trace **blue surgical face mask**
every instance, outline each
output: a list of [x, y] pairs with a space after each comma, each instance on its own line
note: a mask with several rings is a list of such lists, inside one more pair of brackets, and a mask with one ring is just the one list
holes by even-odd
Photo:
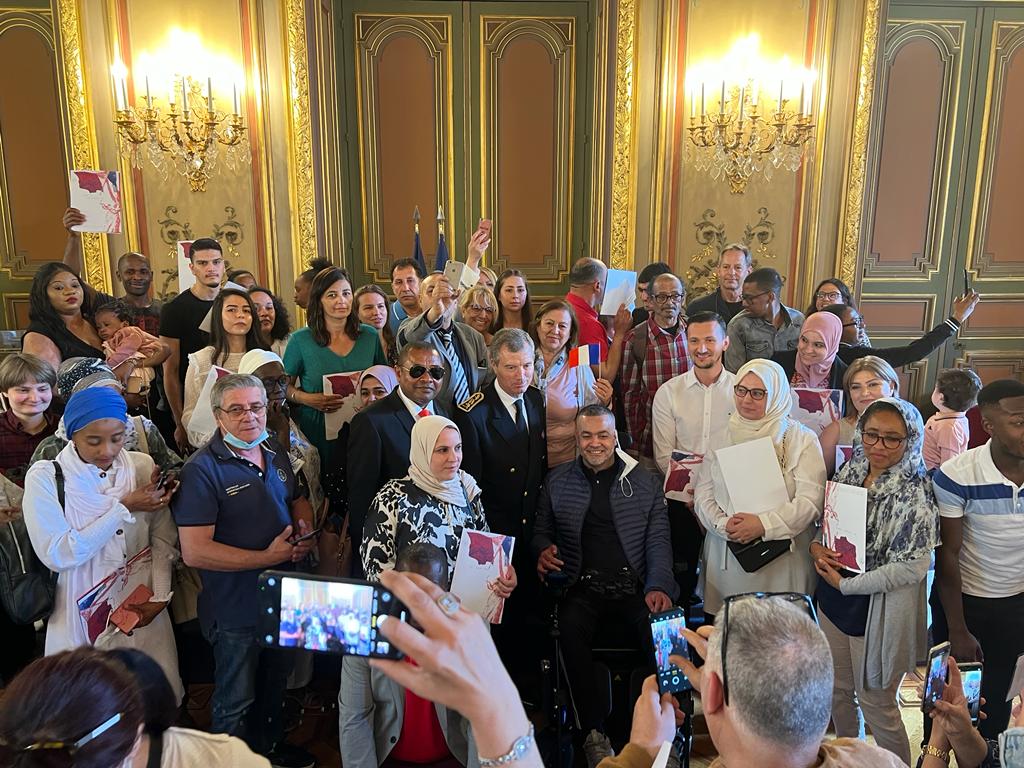
[[244, 441], [229, 432], [224, 435], [224, 442], [233, 447], [243, 450], [250, 450], [256, 447], [269, 437], [269, 433], [265, 427], [259, 438], [249, 442]]

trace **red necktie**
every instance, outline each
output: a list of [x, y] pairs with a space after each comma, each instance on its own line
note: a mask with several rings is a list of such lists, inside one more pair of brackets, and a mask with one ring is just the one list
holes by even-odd
[[425, 407], [421, 409], [421, 410], [417, 415], [418, 418], [422, 418], [431, 415], [429, 411]]

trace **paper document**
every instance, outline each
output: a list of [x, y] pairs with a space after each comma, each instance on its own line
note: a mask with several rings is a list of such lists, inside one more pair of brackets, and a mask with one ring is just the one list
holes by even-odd
[[789, 502], [790, 498], [781, 470], [772, 440], [766, 437], [719, 449], [715, 453], [735, 512], [758, 514], [775, 510]]
[[703, 455], [676, 451], [672, 451], [670, 459], [668, 472], [665, 477], [664, 488], [666, 498], [685, 502], [692, 505], [694, 500], [694, 493], [695, 473], [703, 462]]
[[823, 543], [825, 547], [838, 553], [840, 561], [845, 569], [857, 573], [863, 573], [866, 569], [866, 525], [867, 489], [860, 487], [829, 481], [826, 484], [822, 523]]
[[1006, 701], [1011, 701], [1024, 690], [1024, 653], [1017, 657], [1014, 675], [1007, 694]]
[[70, 206], [79, 210], [85, 217], [84, 223], [72, 227], [74, 231], [108, 233], [113, 234], [121, 232], [121, 198], [118, 171], [72, 170], [70, 174]]
[[608, 316], [614, 316], [621, 305], [625, 305], [628, 310], [632, 311], [634, 307], [636, 291], [637, 276], [635, 272], [623, 270], [609, 269], [603, 295], [604, 296], [599, 315]]
[[514, 537], [474, 530], [464, 529], [462, 534], [451, 585], [451, 592], [459, 597], [464, 607], [479, 614], [489, 622], [495, 624], [501, 624], [505, 600], [494, 593], [494, 586], [498, 577], [506, 573], [511, 564], [515, 541]]
[[362, 372], [357, 372], [323, 375], [323, 394], [329, 394], [340, 395], [345, 397], [342, 407], [335, 411], [324, 414], [325, 424], [325, 436], [327, 440], [336, 440], [342, 427], [351, 420], [358, 411], [361, 401], [355, 389]]
[[232, 372], [219, 366], [212, 366], [207, 375], [186, 428], [191, 432], [201, 435], [205, 435], [207, 440], [217, 431], [217, 425], [213, 411], [211, 398], [213, 386], [216, 380]]
[[840, 390], [794, 387], [792, 391], [793, 405], [789, 416], [810, 429], [819, 436], [825, 428], [842, 417], [844, 393]]
[[196, 281], [195, 277], [189, 268], [190, 263], [189, 254], [190, 248], [193, 241], [177, 241], [176, 254], [177, 252], [178, 288], [179, 293], [189, 290]]
[[835, 449], [835, 469], [836, 471], [852, 458], [854, 449], [852, 445], [837, 445]]
[[95, 644], [96, 640], [108, 628], [112, 614], [128, 602], [130, 597], [140, 585], [149, 585], [152, 571], [152, 552], [150, 547], [145, 547], [123, 566], [115, 570], [100, 582], [78, 598], [77, 605], [84, 630], [90, 643]]

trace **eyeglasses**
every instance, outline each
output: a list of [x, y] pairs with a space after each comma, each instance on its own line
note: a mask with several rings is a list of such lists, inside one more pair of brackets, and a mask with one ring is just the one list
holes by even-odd
[[889, 436], [883, 435], [877, 432], [871, 431], [862, 433], [862, 441], [865, 445], [872, 446], [876, 445], [880, 440], [884, 448], [891, 450], [899, 448], [907, 439], [906, 437]]
[[741, 303], [752, 303], [756, 299], [769, 293], [772, 291], [763, 291], [753, 295], [745, 294], [741, 294]]
[[403, 370], [407, 371], [411, 378], [416, 379], [421, 378], [424, 374], [429, 372], [430, 377], [437, 381], [441, 381], [445, 374], [445, 369], [440, 366], [431, 366], [415, 365], [410, 367], [402, 366]]
[[677, 303], [681, 302], [685, 295], [678, 293], [665, 294], [660, 293], [655, 295], [654, 294], [654, 299], [658, 304], [673, 303]]
[[767, 390], [758, 388], [749, 388], [739, 385], [734, 385], [734, 393], [737, 398], [743, 398], [749, 395], [753, 400], [758, 401], [764, 400], [767, 394]]
[[746, 600], [755, 599], [777, 598], [804, 607], [813, 621], [818, 624], [816, 612], [811, 598], [807, 594], [792, 592], [753, 592], [727, 596], [724, 601], [724, 614], [722, 623], [721, 658], [723, 697], [726, 705], [729, 701], [728, 675], [726, 661], [729, 624], [729, 611], [732, 604]]
[[238, 405], [225, 409], [217, 407], [217, 409], [226, 414], [233, 419], [241, 419], [245, 414], [250, 413], [258, 417], [266, 411], [267, 405], [264, 403], [260, 404], [255, 404], [247, 408], [243, 406]]
[[59, 750], [67, 750], [69, 755], [73, 755], [84, 746], [97, 738], [120, 722], [123, 717], [123, 713], [116, 713], [94, 729], [76, 741], [71, 743], [61, 741], [47, 742], [38, 742], [25, 747], [20, 751]]
[[261, 379], [265, 389], [278, 388], [287, 386], [289, 378], [286, 374], [278, 377], [269, 377]]
[[489, 314], [494, 314], [496, 310], [491, 307], [487, 307], [476, 304], [469, 304], [465, 309], [477, 312], [483, 312]]
[[820, 292], [816, 293], [816, 299], [823, 299], [835, 302], [837, 300], [841, 298], [841, 293], [837, 291], [831, 292]]

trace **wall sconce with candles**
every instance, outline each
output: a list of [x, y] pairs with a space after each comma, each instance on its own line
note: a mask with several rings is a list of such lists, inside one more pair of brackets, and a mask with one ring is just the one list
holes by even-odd
[[[690, 120], [687, 129], [691, 142], [687, 154], [699, 171], [707, 171], [714, 179], [727, 178], [732, 194], [742, 194], [751, 176], [760, 173], [769, 181], [777, 167], [794, 173], [801, 165], [805, 148], [814, 135], [814, 124], [811, 119], [815, 75], [811, 71], [792, 68], [785, 57], [775, 68], [757, 60], [758, 36], [752, 35], [739, 41], [720, 63], [701, 66], [689, 79]], [[799, 83], [799, 106], [790, 95]]]
[[170, 82], [166, 115], [155, 104], [148, 72], [142, 76], [145, 89], [144, 103], [140, 108], [129, 104], [126, 68], [119, 63], [112, 67], [114, 82], [115, 117], [122, 153], [136, 169], [141, 167], [144, 154], [165, 181], [173, 167], [186, 178], [192, 191], [205, 191], [207, 182], [216, 169], [222, 152], [225, 166], [232, 171], [251, 161], [246, 129], [242, 115], [238, 82], [233, 85], [233, 105], [231, 114], [216, 110], [213, 92], [213, 77], [206, 78], [204, 93], [201, 79], [186, 75], [157, 76], [158, 81]]

